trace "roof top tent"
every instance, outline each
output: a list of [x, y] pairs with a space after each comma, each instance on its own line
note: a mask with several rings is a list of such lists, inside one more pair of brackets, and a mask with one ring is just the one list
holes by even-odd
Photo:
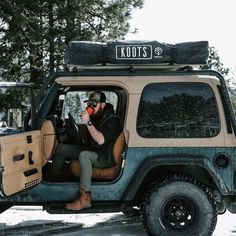
[[112, 41], [105, 43], [82, 41], [73, 41], [68, 43], [65, 52], [65, 63], [69, 69], [74, 68], [80, 69], [85, 68], [111, 68], [136, 66], [138, 67], [145, 66], [170, 69], [171, 68], [182, 67], [185, 65], [206, 65], [209, 53], [207, 41], [191, 42], [179, 43], [174, 45], [170, 44], [161, 43], [157, 41]]

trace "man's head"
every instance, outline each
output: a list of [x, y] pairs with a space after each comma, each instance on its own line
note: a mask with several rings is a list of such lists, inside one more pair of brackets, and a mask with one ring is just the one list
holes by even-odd
[[89, 97], [89, 100], [84, 101], [87, 102], [88, 106], [92, 107], [94, 111], [94, 113], [92, 114], [96, 115], [102, 111], [103, 111], [104, 108], [106, 104], [106, 97], [104, 93], [100, 91], [95, 91], [91, 93]]

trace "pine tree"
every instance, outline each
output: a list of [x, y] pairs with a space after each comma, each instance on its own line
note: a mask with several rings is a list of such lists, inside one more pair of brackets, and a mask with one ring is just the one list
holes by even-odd
[[209, 54], [208, 63], [207, 61], [208, 68], [215, 70], [221, 73], [221, 74], [227, 76], [229, 72], [229, 68], [226, 68], [222, 62], [217, 50], [214, 46], [210, 46], [212, 47], [209, 47]]
[[141, 8], [143, 4], [143, 0], [63, 0], [59, 1], [53, 0], [37, 0], [33, 1], [29, 0], [1, 0], [0, 5], [0, 61], [1, 75], [5, 80], [28, 81], [36, 83], [40, 83], [43, 76], [58, 70], [63, 70], [63, 54], [66, 43], [72, 40], [87, 40], [104, 41], [114, 39], [122, 39], [129, 29], [129, 20], [131, 16], [131, 12], [136, 8]]
[[209, 57], [207, 65], [208, 63], [208, 68], [215, 70], [219, 72], [223, 75], [226, 80], [226, 84], [228, 89], [229, 94], [233, 109], [235, 112], [236, 115], [236, 88], [235, 75], [232, 69], [225, 67], [221, 60], [221, 59], [216, 48], [214, 47], [210, 47], [209, 50]]

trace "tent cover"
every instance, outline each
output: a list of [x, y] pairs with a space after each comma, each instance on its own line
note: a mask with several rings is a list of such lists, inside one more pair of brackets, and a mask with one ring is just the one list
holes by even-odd
[[65, 64], [78, 66], [83, 65], [95, 65], [118, 64], [128, 65], [155, 64], [167, 64], [171, 65], [176, 64], [187, 64], [192, 65], [196, 64], [199, 65], [207, 63], [209, 52], [208, 43], [207, 41], [187, 42], [175, 44], [167, 44], [154, 41], [111, 41], [106, 43], [83, 41], [72, 41], [68, 43], [65, 52]]

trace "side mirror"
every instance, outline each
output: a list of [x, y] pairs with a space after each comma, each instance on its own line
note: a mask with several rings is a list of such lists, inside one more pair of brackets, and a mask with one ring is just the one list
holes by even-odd
[[59, 98], [60, 101], [64, 101], [65, 99], [65, 95], [60, 95]]

